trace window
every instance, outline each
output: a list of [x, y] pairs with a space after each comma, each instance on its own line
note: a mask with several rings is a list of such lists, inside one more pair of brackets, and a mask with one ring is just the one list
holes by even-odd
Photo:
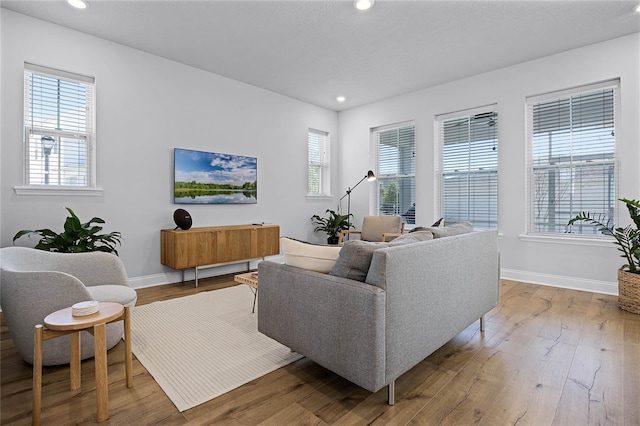
[[24, 184], [28, 187], [49, 188], [53, 189], [60, 188], [89, 189], [95, 188], [94, 125], [94, 79], [74, 74], [25, 63], [24, 78], [24, 106], [25, 170]]
[[566, 224], [572, 217], [584, 211], [597, 215], [600, 221], [612, 225], [615, 217], [616, 190], [615, 141], [616, 102], [619, 84], [617, 80], [558, 93], [539, 96], [527, 99], [527, 107], [529, 155], [529, 233], [552, 233], [599, 234], [597, 227], [584, 223], [576, 224], [571, 228]]
[[403, 124], [372, 129], [372, 141], [373, 147], [372, 151], [375, 157], [376, 181], [377, 185], [372, 185], [374, 189], [371, 210], [373, 214], [385, 216], [394, 215], [401, 215], [406, 224], [415, 224], [415, 126], [412, 122]]
[[329, 157], [329, 138], [328, 133], [315, 130], [309, 129], [308, 134], [308, 195], [317, 196], [330, 195], [330, 180]]
[[437, 176], [436, 180], [438, 187], [436, 192], [439, 196], [440, 213], [447, 223], [459, 222], [463, 221], [471, 223], [475, 229], [497, 229], [498, 185], [498, 114], [492, 107], [475, 110], [470, 115], [468, 111], [464, 113], [449, 114], [437, 117], [438, 127], [438, 135]]

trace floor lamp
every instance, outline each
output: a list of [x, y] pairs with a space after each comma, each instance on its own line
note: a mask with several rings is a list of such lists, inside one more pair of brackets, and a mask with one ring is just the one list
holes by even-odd
[[[348, 228], [346, 229], [350, 230], [351, 226], [350, 219], [350, 199], [352, 190], [356, 188], [360, 183], [366, 179], [369, 181], [374, 181], [377, 179], [376, 178], [373, 171], [369, 170], [367, 174], [359, 181], [352, 187], [348, 188], [345, 195], [343, 195], [340, 199], [340, 203], [346, 196], [348, 199], [348, 212], [347, 216], [348, 220]], [[349, 234], [347, 234], [347, 239], [349, 238]]]

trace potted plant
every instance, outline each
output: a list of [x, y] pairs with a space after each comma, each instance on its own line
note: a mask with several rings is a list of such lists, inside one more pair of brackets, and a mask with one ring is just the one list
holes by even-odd
[[314, 232], [318, 232], [320, 231], [324, 232], [328, 235], [327, 244], [338, 244], [339, 236], [340, 231], [349, 229], [350, 227], [349, 217], [354, 215], [343, 215], [338, 212], [328, 209], [327, 208], [328, 217], [324, 218], [314, 214], [311, 218], [316, 227], [314, 228]]
[[613, 236], [615, 239], [614, 243], [618, 245], [618, 250], [624, 253], [620, 256], [626, 258], [626, 264], [619, 268], [618, 273], [619, 295], [618, 302], [621, 309], [634, 313], [640, 314], [640, 201], [623, 198], [618, 200], [625, 203], [633, 223], [624, 228], [620, 227], [611, 227], [599, 221], [597, 217], [587, 212], [581, 213], [569, 221], [569, 225], [579, 221], [583, 221], [598, 226], [600, 231], [604, 234]]
[[98, 234], [103, 228], [92, 224], [102, 224], [106, 222], [103, 219], [96, 217], [83, 224], [71, 208], [65, 207], [70, 215], [66, 220], [64, 224], [64, 231], [61, 233], [57, 233], [49, 229], [27, 230], [20, 230], [13, 238], [14, 242], [24, 235], [36, 234], [42, 237], [34, 248], [47, 251], [67, 253], [74, 253], [96, 251], [100, 251], [118, 254], [115, 247], [121, 243], [121, 232], [113, 232], [106, 234]]

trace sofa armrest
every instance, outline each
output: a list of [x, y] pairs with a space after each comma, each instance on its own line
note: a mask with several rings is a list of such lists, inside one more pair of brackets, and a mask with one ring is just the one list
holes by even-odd
[[259, 292], [258, 331], [276, 340], [345, 378], [371, 391], [376, 391], [384, 385], [385, 346], [384, 342], [385, 330], [384, 312], [386, 300], [386, 291], [364, 283], [263, 260], [259, 265]]

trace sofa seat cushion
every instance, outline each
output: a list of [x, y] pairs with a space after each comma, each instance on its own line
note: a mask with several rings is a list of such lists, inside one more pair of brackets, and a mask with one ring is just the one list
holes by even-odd
[[340, 246], [328, 246], [311, 244], [292, 239], [285, 237], [280, 238], [283, 255], [284, 253], [285, 264], [322, 273], [329, 273], [332, 269], [339, 255], [341, 248]]
[[120, 303], [124, 306], [128, 305], [132, 307], [134, 306], [137, 299], [137, 294], [135, 290], [129, 287], [121, 285], [102, 285], [98, 286], [91, 286], [87, 287], [87, 290], [93, 299], [102, 302]]
[[360, 240], [348, 241], [344, 243], [341, 250], [338, 258], [330, 273], [332, 275], [359, 281], [365, 282], [371, 263], [374, 251], [378, 249], [433, 239], [433, 233], [426, 231], [420, 231], [409, 234], [404, 234], [389, 242], [369, 242]]

